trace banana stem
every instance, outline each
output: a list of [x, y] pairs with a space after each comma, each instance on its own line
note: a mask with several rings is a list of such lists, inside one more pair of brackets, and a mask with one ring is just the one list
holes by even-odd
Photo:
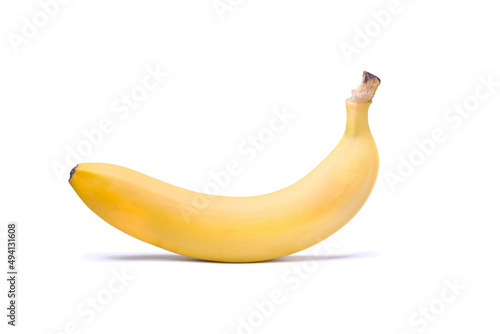
[[381, 82], [378, 77], [364, 70], [363, 73], [362, 82], [358, 88], [352, 90], [352, 96], [346, 100], [348, 101], [355, 102], [370, 102], [375, 94], [376, 91]]
[[347, 115], [345, 135], [349, 135], [358, 136], [362, 133], [369, 133], [368, 115], [368, 111], [371, 101], [357, 101], [355, 102], [347, 100], [346, 103]]

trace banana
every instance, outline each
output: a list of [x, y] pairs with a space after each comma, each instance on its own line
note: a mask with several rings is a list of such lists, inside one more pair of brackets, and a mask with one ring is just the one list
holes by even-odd
[[336, 147], [318, 166], [302, 179], [283, 189], [263, 195], [247, 197], [210, 196], [177, 187], [124, 167], [101, 163], [81, 163], [71, 171], [69, 182], [83, 202], [102, 219], [118, 229], [140, 240], [175, 253], [199, 259], [221, 262], [252, 262], [268, 260], [288, 255], [312, 246], [336, 232], [356, 215], [369, 196], [377, 178], [378, 168], [378, 152], [368, 125], [368, 109], [380, 81], [376, 76], [364, 71], [362, 84], [352, 92], [352, 97], [346, 100], [347, 120], [345, 133]]

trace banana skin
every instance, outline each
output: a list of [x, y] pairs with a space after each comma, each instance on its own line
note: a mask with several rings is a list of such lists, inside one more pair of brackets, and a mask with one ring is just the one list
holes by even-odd
[[[221, 262], [258, 262], [285, 256], [307, 248], [329, 237], [353, 218], [367, 200], [374, 186], [378, 172], [378, 152], [368, 124], [368, 110], [380, 80], [369, 72], [364, 72], [361, 84], [346, 101], [347, 117], [345, 133], [336, 147], [318, 166], [302, 179], [283, 189], [263, 195], [245, 197], [211, 196], [180, 188], [124, 167], [102, 163], [81, 163], [72, 170], [69, 182], [82, 201], [97, 215], [114, 227], [140, 240], [175, 253], [198, 259]], [[200, 198], [208, 198], [208, 202], [202, 206], [198, 203]]]

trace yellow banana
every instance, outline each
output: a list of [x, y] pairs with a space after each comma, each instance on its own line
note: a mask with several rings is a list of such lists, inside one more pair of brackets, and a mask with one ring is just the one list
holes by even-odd
[[[285, 256], [307, 248], [326, 238], [344, 226], [360, 209], [367, 199], [376, 181], [378, 170], [378, 152], [368, 125], [368, 110], [372, 98], [380, 82], [379, 78], [365, 71], [361, 85], [352, 92], [352, 97], [346, 100], [347, 120], [345, 133], [337, 146], [317, 167], [302, 179], [292, 185], [274, 192], [258, 196], [244, 197], [210, 196], [180, 188], [126, 168], [110, 164], [96, 163], [81, 163], [71, 171], [69, 182], [84, 203], [100, 217], [116, 228], [140, 240], [178, 254], [200, 259], [224, 262], [254, 262]], [[208, 202], [200, 206], [200, 198], [208, 198]]]

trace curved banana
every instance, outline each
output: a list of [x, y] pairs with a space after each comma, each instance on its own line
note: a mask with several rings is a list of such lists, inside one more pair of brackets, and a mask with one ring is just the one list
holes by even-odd
[[280, 190], [259, 196], [245, 197], [210, 196], [180, 188], [126, 168], [110, 164], [94, 163], [81, 163], [71, 171], [69, 182], [84, 203], [100, 217], [116, 228], [140, 240], [178, 254], [200, 259], [224, 262], [251, 262], [267, 260], [291, 254], [309, 247], [328, 237], [347, 223], [360, 209], [367, 199], [376, 181], [378, 170], [378, 153], [368, 125], [368, 108], [380, 81], [376, 76], [364, 71], [362, 84], [352, 92], [352, 97], [346, 101], [347, 113], [347, 123], [345, 133], [337, 146], [313, 171], [294, 184]]

